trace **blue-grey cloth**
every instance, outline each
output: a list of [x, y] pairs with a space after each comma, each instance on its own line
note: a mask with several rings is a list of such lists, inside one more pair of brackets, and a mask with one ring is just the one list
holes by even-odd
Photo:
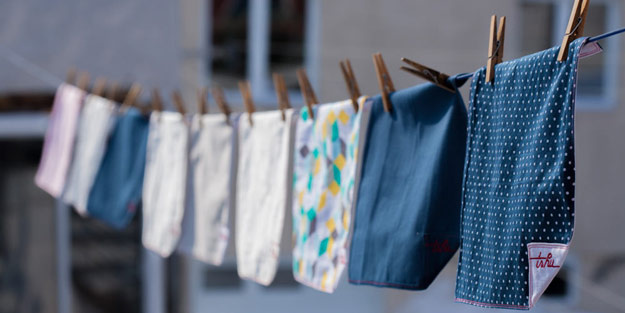
[[123, 228], [128, 224], [140, 206], [144, 174], [146, 149], [149, 126], [149, 118], [143, 115], [136, 108], [130, 108], [117, 119], [94, 183], [89, 195], [87, 208], [89, 216], [96, 218], [116, 228]]
[[564, 261], [573, 232], [575, 167], [574, 160], [573, 116], [578, 59], [583, 40], [579, 39], [570, 44], [568, 59], [563, 62], [556, 61], [560, 46], [496, 65], [494, 83], [485, 83], [485, 68], [478, 70], [473, 77], [470, 100], [467, 151], [463, 184], [462, 239], [456, 286], [456, 301], [487, 307], [517, 309], [529, 309], [540, 296]]
[[361, 177], [354, 217], [354, 221], [348, 272], [350, 283], [405, 289], [419, 290], [427, 288], [458, 248], [462, 173], [466, 143], [467, 112], [459, 91], [453, 93], [429, 83], [406, 89], [390, 94], [393, 109], [391, 114], [384, 111], [380, 95], [375, 98], [372, 106], [363, 158]]

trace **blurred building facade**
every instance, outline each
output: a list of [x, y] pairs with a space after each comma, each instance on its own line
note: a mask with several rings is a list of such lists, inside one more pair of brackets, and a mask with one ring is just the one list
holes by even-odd
[[[16, 93], [54, 93], [54, 84], [37, 79], [37, 71], [25, 69], [20, 62], [29, 61], [61, 79], [70, 66], [129, 85], [139, 81], [146, 89], [161, 88], [166, 94], [175, 88], [183, 90], [188, 109], [193, 112], [197, 87], [218, 83], [225, 88], [230, 105], [241, 110], [241, 101], [235, 81], [249, 78], [257, 107], [268, 110], [277, 106], [270, 74], [276, 71], [285, 75], [294, 107], [301, 106], [294, 69], [304, 66], [322, 103], [349, 97], [337, 62], [349, 57], [363, 93], [373, 95], [379, 92], [370, 54], [381, 51], [397, 89], [424, 82], [399, 70], [401, 57], [407, 57], [449, 74], [470, 72], [486, 64], [490, 15], [507, 16], [505, 61], [560, 44], [573, 0], [454, 1], [398, 0], [383, 1], [367, 0], [322, 1], [318, 0], [148, 0], [78, 1], [13, 0], [0, 2], [0, 47], [25, 59], [16, 59], [0, 49], [0, 96]], [[625, 237], [625, 193], [623, 189], [625, 145], [619, 133], [625, 129], [625, 95], [621, 80], [625, 65], [625, 40], [615, 37], [601, 42], [605, 52], [581, 61], [576, 119], [577, 193], [576, 235], [562, 273], [534, 310], [538, 312], [623, 312], [625, 308], [625, 246], [620, 239]], [[290, 270], [290, 223], [286, 223], [280, 266], [275, 285], [267, 288], [237, 279], [234, 249], [230, 249], [224, 267], [212, 267], [178, 256], [166, 263], [146, 260], [137, 249], [136, 229], [123, 234], [130, 244], [125, 250], [115, 246], [113, 255], [126, 254], [125, 273], [144, 293], [129, 297], [136, 300], [155, 290], [163, 294], [158, 303], [126, 304], [128, 311], [154, 312], [159, 306], [170, 312], [316, 312], [320, 310], [372, 312], [483, 312], [490, 311], [452, 302], [457, 260], [453, 260], [427, 291], [413, 292], [353, 286], [344, 281], [334, 295], [325, 295], [293, 282]], [[34, 289], [44, 308], [38, 311], [21, 306], [17, 312], [53, 312], [57, 305], [54, 291], [55, 249], [55, 202], [31, 184], [43, 129], [39, 115], [18, 116], [0, 112], [0, 150], [2, 154], [0, 228], [1, 256], [8, 261], [22, 243], [30, 246], [22, 257], [32, 261], [20, 269], [30, 277], [24, 281], [42, 283]], [[97, 226], [74, 216], [71, 220], [74, 312], [108, 312], [87, 295], [78, 293], [90, 274], [79, 271], [77, 260], [102, 258], [80, 249], [80, 237], [114, 236]], [[593, 36], [625, 25], [625, 2], [621, 0], [592, 0], [585, 33]], [[4, 291], [14, 271], [0, 262], [0, 305], [12, 296]], [[33, 224], [30, 241], [16, 241], [24, 219]], [[16, 129], [28, 132], [29, 128], [40, 127], [25, 138]], [[33, 269], [47, 265], [44, 276]], [[468, 103], [468, 83], [461, 91]]]

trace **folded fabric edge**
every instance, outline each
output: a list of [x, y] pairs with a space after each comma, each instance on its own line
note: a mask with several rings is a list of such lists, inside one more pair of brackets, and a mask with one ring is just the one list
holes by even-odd
[[428, 289], [426, 288], [430, 286], [422, 287], [414, 285], [397, 283], [392, 283], [372, 281], [364, 280], [354, 280], [350, 279], [348, 280], [350, 284], [359, 285], [366, 285], [383, 288], [383, 287], [390, 288], [394, 288], [406, 290], [423, 290]]
[[307, 281], [297, 275], [294, 274], [294, 279], [299, 283], [310, 288], [329, 294], [331, 294], [333, 293], [335, 289], [334, 288], [330, 289], [322, 289], [321, 287]]
[[522, 310], [528, 310], [531, 308], [528, 306], [519, 305], [497, 304], [487, 303], [470, 300], [465, 299], [461, 298], [455, 298], [455, 302], [460, 303], [468, 304], [480, 307], [489, 308], [509, 309]]

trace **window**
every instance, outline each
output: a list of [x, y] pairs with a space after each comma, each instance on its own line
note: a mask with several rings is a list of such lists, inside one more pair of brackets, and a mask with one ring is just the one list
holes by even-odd
[[296, 105], [302, 102], [296, 77], [296, 68], [306, 67], [310, 80], [314, 85], [317, 75], [315, 63], [316, 57], [315, 42], [319, 1], [311, 0], [212, 0], [210, 7], [211, 22], [208, 26], [209, 42], [209, 59], [206, 72], [210, 82], [223, 86], [228, 99], [234, 104], [241, 103], [241, 97], [237, 88], [237, 81], [249, 78], [255, 103], [258, 107], [273, 108], [277, 103], [271, 73], [276, 72], [284, 75], [287, 86], [290, 90], [291, 102]]
[[299, 87], [296, 76], [296, 70], [304, 64], [304, 45], [306, 2], [305, 0], [290, 1], [288, 0], [271, 0], [271, 30], [270, 53], [269, 59], [270, 63], [270, 71], [284, 75], [287, 88], [297, 90]]
[[[619, 55], [621, 54], [618, 36], [600, 42], [605, 52], [586, 58], [580, 62], [579, 70], [576, 108], [582, 110], [604, 110], [614, 108], [618, 102], [617, 94], [618, 90], [619, 73], [616, 64], [620, 64]], [[560, 44], [570, 16], [573, 1], [559, 0], [525, 0], [522, 5], [523, 28], [522, 41], [524, 53], [532, 53]], [[591, 2], [584, 30], [584, 36], [592, 36], [601, 34], [621, 27], [620, 14], [620, 1], [614, 0], [596, 0]]]
[[232, 1], [224, 0], [213, 0], [212, 5], [212, 36], [211, 55], [212, 59], [208, 62], [208, 70], [212, 78], [225, 88], [236, 88], [238, 80], [245, 79], [247, 66], [248, 12], [248, 0], [236, 0]]

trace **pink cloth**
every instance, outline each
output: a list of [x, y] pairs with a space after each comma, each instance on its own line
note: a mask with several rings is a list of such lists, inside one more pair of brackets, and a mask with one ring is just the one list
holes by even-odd
[[85, 96], [85, 92], [77, 87], [67, 84], [63, 84], [58, 87], [49, 119], [48, 126], [45, 136], [43, 150], [35, 180], [36, 185], [54, 197], [59, 198], [63, 191], [69, 166], [72, 158], [75, 135], [82, 102]]

